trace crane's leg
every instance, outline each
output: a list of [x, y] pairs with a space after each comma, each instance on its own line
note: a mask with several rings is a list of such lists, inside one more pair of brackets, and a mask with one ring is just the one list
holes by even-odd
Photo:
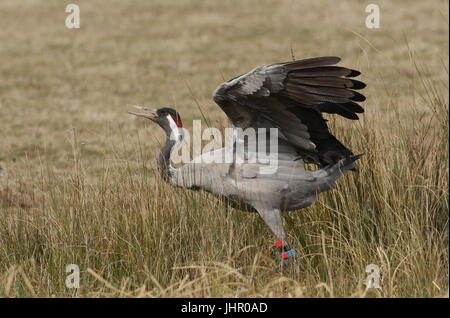
[[284, 230], [281, 212], [279, 209], [257, 209], [259, 214], [279, 241], [275, 244], [279, 250], [279, 256], [283, 261], [283, 263], [287, 263], [287, 259], [295, 255], [295, 251], [289, 247]]
[[269, 227], [275, 236], [280, 240], [286, 243], [286, 236], [284, 230], [281, 213], [282, 212], [278, 209], [273, 209], [267, 210], [261, 209], [257, 209], [259, 214], [265, 222]]

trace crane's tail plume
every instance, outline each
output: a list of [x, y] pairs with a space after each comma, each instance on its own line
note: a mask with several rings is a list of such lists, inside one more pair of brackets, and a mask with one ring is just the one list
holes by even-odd
[[324, 171], [330, 176], [334, 179], [336, 179], [343, 174], [348, 171], [351, 170], [355, 171], [356, 169], [355, 161], [362, 157], [363, 155], [364, 154], [359, 154], [357, 155], [352, 155], [345, 158], [341, 159], [336, 163], [332, 165], [330, 165], [324, 168]]
[[341, 160], [340, 159], [339, 165], [345, 170], [349, 170], [349, 169], [345, 169], [348, 167], [352, 165], [354, 167], [351, 167], [350, 170], [351, 170], [355, 168], [354, 165], [355, 166], [354, 162], [363, 156], [365, 154], [360, 154], [356, 155], [353, 155], [348, 157]]

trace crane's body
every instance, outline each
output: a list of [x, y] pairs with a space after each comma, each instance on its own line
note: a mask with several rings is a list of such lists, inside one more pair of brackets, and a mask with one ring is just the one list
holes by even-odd
[[[356, 114], [364, 111], [355, 101], [364, 101], [364, 96], [352, 90], [365, 87], [364, 83], [348, 78], [359, 75], [358, 71], [329, 65], [335, 64], [341, 59], [334, 57], [323, 57], [258, 67], [247, 73], [220, 85], [213, 94], [213, 99], [222, 109], [232, 122], [235, 133], [229, 146], [216, 150], [216, 158], [224, 158], [228, 155], [232, 155], [233, 161], [208, 162], [201, 156], [179, 168], [174, 168], [171, 164], [171, 155], [183, 138], [181, 119], [175, 109], [163, 108], [155, 111], [140, 107], [143, 112], [133, 114], [151, 119], [159, 124], [166, 132], [167, 140], [158, 157], [158, 165], [163, 179], [175, 186], [208, 191], [220, 199], [225, 200], [240, 210], [258, 212], [268, 226], [283, 245], [288, 246], [282, 222], [282, 212], [305, 208], [314, 202], [318, 193], [332, 189], [336, 180], [347, 171], [356, 169], [354, 161], [360, 157], [355, 156], [330, 133], [321, 113], [335, 113], [350, 119], [359, 119]], [[275, 149], [276, 165], [271, 167], [272, 162], [257, 160], [259, 156], [267, 156], [267, 147], [274, 140], [277, 146]], [[250, 142], [238, 134], [245, 129], [253, 129], [258, 132]], [[279, 133], [274, 137], [264, 131], [259, 134], [260, 128], [275, 129]], [[312, 171], [305, 170], [305, 162], [316, 164], [320, 169]], [[264, 137], [265, 147], [258, 140]], [[243, 149], [242, 153], [236, 149]]]
[[[280, 157], [272, 174], [263, 171], [269, 164], [248, 161], [228, 163], [204, 163], [201, 156], [178, 169], [174, 169], [171, 176], [170, 183], [180, 187], [201, 189], [211, 193], [221, 199], [226, 199], [233, 207], [240, 207], [241, 210], [255, 212], [262, 208], [266, 207], [279, 210], [283, 212], [305, 208], [314, 202], [318, 193], [332, 189], [335, 181], [348, 169], [353, 168], [353, 159], [348, 159], [323, 169], [311, 171], [305, 170], [304, 161], [296, 156], [295, 152], [286, 145], [284, 149], [293, 151], [283, 153], [283, 158]], [[220, 153], [219, 157], [224, 157], [226, 152], [232, 151], [232, 149], [221, 148], [215, 151]]]

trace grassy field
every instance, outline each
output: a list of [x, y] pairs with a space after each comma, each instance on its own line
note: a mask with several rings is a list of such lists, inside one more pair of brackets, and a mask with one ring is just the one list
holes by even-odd
[[[81, 29], [66, 29], [65, 3], [57, 0], [1, 0], [0, 9], [0, 296], [5, 297], [118, 297], [448, 297], [448, 122], [448, 1], [376, 1], [382, 12], [380, 29], [368, 29], [365, 25], [367, 1], [234, 0], [224, 1], [120, 1], [80, 0]], [[170, 188], [155, 173], [154, 157], [165, 136], [157, 126], [128, 116], [125, 105], [131, 103], [158, 107], [171, 106], [179, 111], [186, 127], [192, 129], [192, 119], [202, 119], [211, 126], [227, 126], [227, 118], [209, 97], [217, 85], [258, 65], [323, 55], [342, 56], [342, 65], [361, 70], [361, 80], [367, 83], [364, 116], [357, 122], [328, 116], [333, 133], [356, 153], [366, 153], [359, 163], [360, 171], [341, 178], [335, 191], [320, 195], [314, 206], [287, 214], [285, 218], [289, 239], [302, 256], [298, 263], [280, 272], [272, 253], [273, 238], [259, 216], [234, 210], [204, 193]], [[367, 264], [379, 265], [381, 289], [366, 289], [364, 283]], [[68, 289], [65, 285], [67, 264], [77, 264], [81, 271], [80, 289]]]

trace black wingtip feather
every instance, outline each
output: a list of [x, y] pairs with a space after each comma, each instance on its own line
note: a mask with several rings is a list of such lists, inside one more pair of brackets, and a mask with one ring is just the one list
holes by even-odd
[[357, 90], [365, 88], [367, 85], [364, 83], [360, 81], [355, 80], [351, 80], [352, 82], [352, 86], [348, 88], [356, 89]]
[[355, 92], [353, 92], [354, 96], [350, 98], [349, 99], [353, 101], [361, 102], [366, 100], [365, 96], [359, 93]]
[[353, 120], [359, 120], [359, 116], [354, 113], [350, 113], [348, 114], [346, 113], [345, 115], [341, 115], [348, 119]]
[[347, 102], [349, 103], [341, 104], [339, 105], [342, 107], [344, 107], [349, 111], [356, 113], [364, 113], [364, 108], [357, 104], [358, 103], [351, 102]]
[[351, 70], [350, 74], [345, 76], [348, 77], [356, 77], [360, 75], [361, 74], [360, 72], [355, 70]]
[[335, 112], [340, 115], [346, 118], [353, 120], [357, 120], [360, 118], [355, 113], [349, 110], [340, 104], [335, 104], [334, 107]]

